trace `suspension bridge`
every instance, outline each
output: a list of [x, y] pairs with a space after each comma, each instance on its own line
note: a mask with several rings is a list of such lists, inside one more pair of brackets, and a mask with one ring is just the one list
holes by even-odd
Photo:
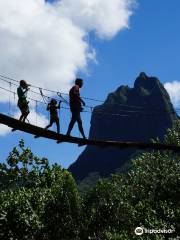
[[[180, 152], [180, 146], [164, 144], [163, 143], [143, 142], [132, 142], [114, 141], [108, 140], [89, 139], [85, 139], [59, 134], [53, 131], [47, 130], [41, 127], [30, 124], [31, 123], [22, 122], [10, 116], [0, 113], [0, 124], [3, 124], [15, 130], [19, 130], [26, 133], [33, 135], [37, 138], [41, 137], [49, 139], [54, 140], [58, 143], [67, 142], [67, 143], [78, 144], [79, 146], [86, 145], [90, 145], [102, 147], [114, 147], [122, 149], [133, 148], [141, 149], [164, 150], [168, 150], [178, 152]], [[39, 92], [32, 90], [29, 92], [39, 95], [43, 101], [29, 97], [29, 100], [36, 102], [36, 111], [37, 109], [37, 103], [47, 104], [48, 100], [53, 96], [48, 96], [43, 93], [43, 91], [49, 92], [56, 95], [60, 100], [62, 102], [68, 105], [67, 107], [60, 107], [69, 110], [69, 105], [69, 104], [65, 97], [69, 94], [53, 91], [48, 89], [40, 88], [41, 87], [31, 85], [32, 88], [38, 89]], [[121, 113], [104, 112], [106, 113], [102, 112], [95, 111], [95, 114], [100, 114], [104, 115], [105, 114], [119, 117], [128, 116], [133, 113], [143, 114], [143, 107], [139, 106], [127, 106], [132, 108], [124, 111], [123, 109]], [[15, 79], [2, 75], [0, 75], [0, 81], [4, 82], [9, 85], [9, 89], [3, 87], [5, 86], [0, 86], [0, 89], [14, 95], [14, 100], [17, 93], [15, 91], [12, 91], [12, 86], [17, 87], [19, 83], [19, 81]], [[158, 109], [154, 109], [154, 113], [156, 116], [157, 112], [161, 115], [168, 112]], [[103, 103], [103, 101], [91, 98], [84, 97], [84, 99], [92, 101], [99, 102]], [[90, 106], [85, 106], [91, 109], [91, 111], [83, 111], [92, 113], [94, 107]], [[175, 114], [174, 110], [168, 113]], [[126, 106], [127, 105], [120, 105], [126, 107]], [[9, 109], [11, 104], [9, 103]], [[144, 113], [148, 115], [150, 113]]]

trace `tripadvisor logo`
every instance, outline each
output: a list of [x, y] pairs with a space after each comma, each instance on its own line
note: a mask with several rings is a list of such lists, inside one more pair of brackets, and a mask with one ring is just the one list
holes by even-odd
[[143, 234], [143, 228], [139, 227], [138, 226], [135, 230], [135, 234], [140, 236], [141, 235]]
[[134, 234], [141, 236], [139, 235], [146, 234], [171, 234], [176, 231], [172, 229], [148, 229], [140, 227], [137, 227], [134, 232], [136, 233]]

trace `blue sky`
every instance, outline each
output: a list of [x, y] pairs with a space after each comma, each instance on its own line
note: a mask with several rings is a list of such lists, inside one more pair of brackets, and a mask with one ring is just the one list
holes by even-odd
[[[158, 77], [162, 83], [180, 81], [180, 33], [179, 28], [180, 16], [179, 12], [180, 6], [180, 0], [153, 0], [149, 1], [139, 0], [133, 11], [133, 15], [130, 17], [129, 28], [121, 31], [114, 37], [110, 40], [98, 38], [93, 32], [89, 32], [89, 43], [96, 51], [96, 57], [97, 63], [93, 62], [88, 62], [87, 71], [81, 71], [76, 75], [84, 78], [84, 87], [81, 92], [81, 96], [85, 96], [105, 100], [108, 94], [121, 85], [128, 85], [132, 87], [135, 79], [140, 72], [143, 71], [150, 75]], [[84, 148], [80, 148], [75, 145], [62, 143], [58, 145], [53, 141], [42, 139], [35, 140], [32, 136], [18, 132], [4, 136], [0, 136], [1, 146], [0, 157], [1, 161], [4, 161], [11, 149], [18, 144], [19, 139], [23, 138], [28, 146], [30, 146], [34, 153], [41, 157], [47, 157], [51, 163], [57, 162], [65, 168], [75, 161]], [[62, 110], [61, 113], [61, 128], [63, 133], [66, 132], [70, 118], [70, 112]], [[90, 126], [90, 114], [83, 113], [82, 116], [86, 135], [88, 135]], [[72, 134], [79, 136], [76, 126]], [[0, 108], [4, 109], [2, 103]]]

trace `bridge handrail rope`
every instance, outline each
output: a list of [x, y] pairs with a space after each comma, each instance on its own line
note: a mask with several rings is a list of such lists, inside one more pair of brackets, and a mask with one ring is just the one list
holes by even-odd
[[[19, 83], [19, 81], [13, 78], [8, 77], [4, 75], [0, 74], [0, 77], [2, 77], [18, 83]], [[86, 97], [82, 97], [83, 99], [90, 100], [103, 103], [104, 101], [96, 99]], [[58, 93], [54, 90], [51, 90], [46, 88], [41, 88], [43, 90], [54, 93]], [[39, 86], [31, 85], [31, 87], [38, 89], [40, 88]], [[66, 93], [60, 92], [63, 96], [64, 95], [68, 96], [70, 94]]]
[[65, 104], [69, 105], [69, 102], [64, 98], [60, 92], [57, 92], [57, 96], [61, 98], [62, 102], [67, 103]]
[[[121, 114], [124, 113], [130, 113], [137, 114], [134, 116], [143, 115], [149, 116], [154, 115], [161, 115], [162, 113], [163, 112], [173, 114], [175, 114], [175, 111], [170, 111], [162, 110], [161, 108], [161, 112], [155, 113], [148, 113], [140, 111], [145, 108], [142, 107], [137, 107], [139, 108], [138, 112], [137, 110], [130, 110], [122, 109], [117, 112], [118, 113], [109, 112], [105, 111], [107, 112], [101, 111], [96, 109], [94, 112], [95, 114], [102, 115], [120, 116], [130, 116], [127, 114]], [[45, 98], [50, 99], [51, 99], [51, 97], [44, 95], [42, 91], [44, 89], [42, 88], [37, 89], [41, 92], [36, 92], [30, 89], [30, 92], [40, 95], [43, 99], [43, 102], [39, 101], [39, 100], [28, 97], [28, 99], [42, 103], [46, 103], [47, 105], [47, 102]], [[8, 80], [10, 80], [15, 81], [19, 83], [19, 81], [5, 76], [0, 74], [0, 80], [1, 80], [15, 86], [18, 86], [18, 84], [13, 83], [9, 81]], [[61, 92], [58, 92], [52, 91], [57, 94], [57, 96], [61, 98], [63, 102], [69, 105], [68, 101], [63, 97]], [[90, 106], [86, 106], [90, 109], [89, 111], [85, 110], [82, 112], [88, 113], [92, 113], [94, 108], [95, 107]], [[129, 108], [129, 105], [125, 105], [119, 104], [121, 106], [128, 106]], [[67, 109], [71, 109], [69, 108], [62, 107], [60, 108]], [[0, 88], [8, 91], [7, 89], [6, 89], [2, 87]], [[15, 92], [10, 91], [8, 92], [13, 92], [11, 93], [15, 94]], [[7, 80], [3, 79], [2, 77], [6, 78]], [[180, 110], [176, 108], [177, 111]], [[149, 109], [145, 109], [146, 111]], [[159, 109], [155, 109], [155, 111], [157, 110]], [[36, 88], [38, 88], [37, 86]], [[49, 91], [51, 91], [50, 89]], [[132, 105], [131, 107], [133, 107]]]
[[[106, 115], [121, 117], [128, 117], [133, 115], [129, 115], [132, 114], [137, 114], [132, 117], [136, 117], [144, 115], [145, 116], [160, 116], [165, 117], [161, 114], [163, 113], [143, 113], [139, 111], [132, 111], [120, 110], [120, 112], [122, 112], [123, 113], [117, 113], [108, 112], [100, 111], [96, 110], [95, 112], [94, 110], [94, 114], [99, 115], [104, 115], [108, 116]], [[37, 103], [46, 104], [44, 101], [42, 101], [29, 97], [26, 98], [35, 102], [37, 101]], [[18, 94], [13, 91], [11, 91], [5, 88], [0, 86], [0, 90], [1, 89], [8, 92], [12, 93], [14, 96]], [[69, 107], [65, 107], [61, 106], [61, 108], [66, 110], [70, 110], [70, 108]], [[92, 114], [92, 108], [91, 111], [84, 110], [83, 112], [85, 113], [89, 113]], [[176, 112], [172, 111], [165, 111], [165, 113], [175, 114], [174, 113]], [[124, 113], [123, 112], [128, 113], [130, 113], [128, 114], [122, 114]]]
[[[29, 97], [26, 98], [35, 102], [37, 101], [37, 103], [40, 103], [44, 105], [47, 104], [42, 101]], [[1, 88], [2, 90], [12, 93], [15, 97], [17, 94], [17, 93], [11, 90], [11, 91], [5, 88], [0, 86], [0, 90]], [[69, 110], [69, 108], [65, 107], [60, 107], [67, 110]]]
[[[51, 92], [56, 93], [56, 95], [62, 99], [62, 103], [63, 102], [68, 105], [69, 105], [69, 102], [61, 95], [69, 95], [64, 93], [58, 92], [57, 92], [49, 90]], [[41, 92], [39, 93], [40, 92], [36, 92], [30, 89], [29, 91], [35, 94], [40, 95], [42, 96]], [[1, 77], [0, 78], [0, 80], [5, 82], [10, 83], [9, 81], [4, 79]], [[47, 98], [50, 99], [52, 98], [48, 96], [44, 94], [43, 93], [43, 98]], [[89, 106], [86, 105], [85, 108], [89, 108], [90, 109], [95, 107]], [[12, 83], [11, 84], [18, 87], [18, 84]], [[55, 97], [53, 95], [53, 98], [57, 100], [58, 102], [59, 100]], [[40, 91], [40, 88], [42, 92], [43, 88], [41, 88], [35, 87], [38, 88]], [[48, 90], [46, 89], [45, 89], [46, 91]], [[0, 77], [1, 76], [3, 75], [0, 75]], [[16, 81], [15, 79], [14, 81]], [[31, 86], [32, 88], [32, 85]]]
[[[36, 92], [31, 89], [29, 91], [35, 94], [40, 95], [42, 96], [41, 92], [39, 93], [40, 92]], [[0, 77], [0, 80], [5, 82], [10, 83], [10, 82]], [[50, 99], [52, 98], [43, 94], [43, 98], [47, 98]], [[11, 82], [12, 85], [18, 87], [19, 85]], [[42, 88], [40, 88], [38, 89], [42, 91]]]
[[[67, 93], [59, 92], [52, 90], [48, 89], [33, 85], [30, 86], [33, 88], [35, 88], [39, 90], [40, 88], [45, 91], [47, 91], [53, 93], [57, 95], [57, 93], [60, 93], [62, 97], [62, 95], [64, 95], [68, 96], [69, 94]], [[147, 106], [144, 107], [142, 106], [129, 105], [123, 104], [117, 104], [115, 105], [120, 105], [122, 107], [134, 108], [141, 109], [147, 109]], [[8, 77], [4, 75], [0, 74], [0, 79], [5, 81], [5, 80], [1, 78], [3, 78], [19, 83], [19, 81], [13, 78]], [[81, 97], [81, 98], [93, 101], [104, 103], [104, 101], [102, 100], [100, 100], [92, 98], [85, 97]], [[148, 108], [149, 110], [154, 109], [152, 110], [156, 110], [158, 111], [163, 109], [158, 108], [154, 108], [154, 107], [152, 108]], [[29, 90], [34, 93], [39, 94], [39, 93], [32, 90]], [[91, 106], [86, 106], [91, 109], [93, 107]], [[48, 96], [44, 95], [45, 96], [49, 98]], [[180, 109], [176, 109], [176, 110], [180, 110]]]
[[[43, 93], [41, 88], [39, 88], [40, 94], [45, 104], [48, 104], [48, 102], [45, 97]], [[49, 98], [48, 97], [48, 99], [49, 99]]]

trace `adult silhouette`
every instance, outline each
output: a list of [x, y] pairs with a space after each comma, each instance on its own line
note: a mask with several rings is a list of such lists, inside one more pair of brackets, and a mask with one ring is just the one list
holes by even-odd
[[19, 87], [17, 88], [18, 100], [18, 104], [17, 104], [21, 112], [21, 115], [19, 119], [20, 121], [25, 122], [26, 119], [29, 113], [30, 113], [28, 104], [29, 102], [27, 100], [27, 93], [29, 89], [29, 85], [30, 86], [25, 80], [21, 80], [20, 83]]
[[69, 136], [73, 128], [75, 123], [77, 122], [78, 123], [78, 127], [81, 134], [84, 139], [86, 139], [83, 128], [83, 126], [81, 118], [81, 114], [82, 110], [83, 110], [82, 105], [85, 106], [85, 103], [80, 96], [80, 88], [82, 88], [83, 84], [83, 80], [79, 78], [78, 77], [75, 81], [75, 85], [71, 88], [69, 92], [70, 106], [71, 114], [72, 112], [72, 117], [69, 125], [68, 130], [66, 135]]

